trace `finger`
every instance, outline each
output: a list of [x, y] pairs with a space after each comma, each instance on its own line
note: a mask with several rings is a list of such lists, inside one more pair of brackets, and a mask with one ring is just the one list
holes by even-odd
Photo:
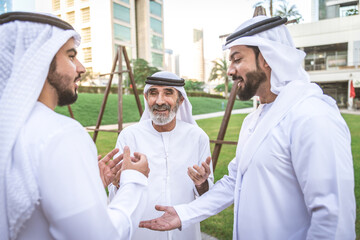
[[188, 173], [187, 171], [189, 177], [190, 177], [191, 180], [195, 182], [196, 180], [197, 182], [197, 180], [189, 170], [188, 169]]
[[209, 164], [208, 165], [205, 161], [204, 163], [203, 161], [202, 166], [204, 169], [206, 174], [210, 174], [211, 172], [211, 170]]
[[198, 178], [200, 178], [198, 173], [193, 170], [193, 169], [189, 167], [188, 170], [188, 174], [193, 181], [195, 182], [201, 179]]
[[116, 173], [120, 170], [122, 166], [122, 161], [120, 164], [118, 164], [113, 168], [113, 172]]
[[205, 169], [202, 167], [195, 165], [193, 167], [200, 175], [204, 175], [205, 173]]
[[211, 161], [211, 157], [210, 156], [208, 157], [207, 158], [205, 162], [209, 165], [210, 165]]
[[143, 154], [138, 152], [134, 152], [134, 156], [137, 160], [138, 161], [139, 161], [145, 158], [146, 160], [146, 156]]
[[123, 159], [124, 165], [132, 164], [131, 163], [130, 150], [128, 146], [125, 146], [124, 148], [123, 155]]
[[102, 156], [100, 155], [98, 155], [98, 161], [100, 161]]
[[123, 154], [120, 154], [119, 156], [115, 158], [111, 161], [108, 163], [108, 166], [111, 168], [119, 163], [123, 158]]
[[102, 160], [102, 161], [106, 163], [113, 158], [114, 155], [120, 151], [118, 150], [120, 149], [116, 148], [114, 149], [107, 154]]
[[137, 162], [141, 160], [140, 159], [133, 157], [131, 157], [131, 161], [133, 162]]
[[166, 211], [168, 208], [168, 206], [159, 205], [155, 205], [155, 209], [158, 211]]

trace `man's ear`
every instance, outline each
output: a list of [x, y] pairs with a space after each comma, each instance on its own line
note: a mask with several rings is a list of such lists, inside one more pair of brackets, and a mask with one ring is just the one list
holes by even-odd
[[182, 96], [180, 97], [179, 106], [183, 103], [184, 99], [184, 97]]
[[144, 95], [144, 96], [146, 100], [147, 102], [148, 100], [148, 95], [147, 97], [148, 93], [147, 91]]
[[265, 68], [270, 68], [270, 67], [264, 58], [261, 52], [260, 51], [258, 58], [261, 65]]

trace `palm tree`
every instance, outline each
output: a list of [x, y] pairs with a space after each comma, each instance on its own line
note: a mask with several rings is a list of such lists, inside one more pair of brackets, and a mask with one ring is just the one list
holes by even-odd
[[211, 62], [214, 64], [210, 74], [209, 81], [215, 80], [218, 79], [224, 79], [225, 83], [225, 97], [227, 100], [228, 96], [228, 90], [229, 78], [227, 74], [228, 64], [228, 63], [225, 56], [224, 55], [223, 59], [217, 59]]
[[[269, 0], [269, 5], [270, 17], [274, 16], [273, 15], [273, 0]], [[262, 0], [264, 1], [260, 1], [256, 3], [255, 3], [253, 7], [255, 8], [264, 4], [267, 0]]]
[[296, 5], [294, 5], [294, 4], [290, 6], [289, 2], [286, 0], [279, 0], [283, 3], [280, 6], [279, 4], [279, 9], [277, 9], [275, 15], [278, 16], [290, 18], [296, 18], [292, 21], [293, 20], [288, 21], [291, 23], [292, 22], [299, 23], [299, 21], [303, 18], [297, 9]]

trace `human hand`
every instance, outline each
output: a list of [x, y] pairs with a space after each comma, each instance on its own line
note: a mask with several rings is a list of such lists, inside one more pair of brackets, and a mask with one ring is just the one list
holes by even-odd
[[140, 228], [147, 228], [153, 230], [162, 231], [166, 231], [175, 229], [181, 227], [181, 221], [177, 213], [174, 208], [175, 207], [167, 206], [156, 205], [155, 208], [158, 211], [163, 211], [165, 212], [161, 217], [154, 219], [140, 222], [139, 225]]
[[101, 160], [101, 155], [98, 156], [98, 164], [100, 172], [100, 176], [104, 186], [105, 187], [107, 186], [114, 180], [117, 173], [120, 172], [121, 164], [117, 164], [121, 161], [122, 157], [122, 155], [121, 155], [116, 158], [112, 160], [111, 160], [115, 154], [119, 152], [119, 149], [115, 148], [110, 152], [103, 158]]
[[126, 146], [124, 147], [123, 156], [123, 160], [121, 170], [122, 171], [129, 169], [132, 169], [140, 172], [146, 176], [147, 178], [150, 171], [149, 167], [148, 166], [148, 162], [146, 156], [146, 155], [139, 153], [135, 152], [134, 155], [134, 157], [130, 157], [130, 150], [128, 146]]
[[211, 172], [210, 168], [211, 158], [212, 157], [208, 157], [205, 162], [202, 162], [201, 166], [195, 165], [192, 167], [194, 168], [188, 167], [188, 174], [189, 176], [193, 181], [196, 186], [199, 186], [205, 182], [208, 178]]

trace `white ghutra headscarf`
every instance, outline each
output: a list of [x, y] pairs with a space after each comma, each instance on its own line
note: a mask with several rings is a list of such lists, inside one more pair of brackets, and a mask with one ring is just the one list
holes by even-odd
[[[184, 98], [184, 102], [180, 105], [176, 115], [176, 119], [178, 120], [182, 120], [183, 121], [197, 126], [197, 124], [192, 115], [192, 106], [189, 100], [188, 99], [187, 95], [183, 86], [174, 86], [170, 83], [168, 86], [172, 87], [176, 89], [181, 93]], [[160, 79], [164, 79], [164, 81], [169, 80], [173, 82], [180, 81], [185, 81], [176, 75], [170, 72], [165, 71], [161, 71], [152, 75], [150, 78], [154, 78], [158, 79], [159, 82], [163, 81]], [[157, 84], [146, 84], [144, 90], [144, 101], [145, 109], [141, 117], [140, 121], [150, 119], [149, 107], [146, 101], [145, 96], [145, 95], [151, 86], [155, 85]], [[163, 85], [165, 84], [161, 83], [159, 84]]]
[[[35, 207], [39, 200], [39, 192], [33, 170], [33, 165], [25, 153], [24, 158], [15, 163], [12, 157], [12, 149], [21, 128], [26, 121], [36, 103], [48, 74], [50, 64], [56, 53], [69, 39], [73, 37], [77, 45], [80, 43], [80, 35], [73, 30], [64, 30], [53, 25], [62, 20], [55, 17], [49, 17], [48, 14], [44, 15], [44, 19], [51, 18], [49, 24], [23, 20], [8, 20], [12, 15], [8, 13], [0, 16], [0, 199], [0, 229], [1, 239], [15, 239], [19, 230], [27, 219], [29, 219]], [[30, 13], [24, 13], [25, 17], [29, 17]]]
[[[260, 32], [253, 35], [239, 37], [223, 46], [223, 51], [237, 45], [242, 45], [255, 46], [259, 47], [261, 53], [271, 69], [271, 90], [274, 94], [279, 95], [281, 89], [291, 81], [295, 81], [310, 82], [310, 78], [302, 66], [302, 64], [305, 54], [303, 51], [296, 49], [291, 36], [288, 30], [284, 24], [282, 24], [275, 27], [260, 31]], [[261, 28], [260, 21], [267, 21], [271, 18], [264, 16], [257, 16], [240, 25], [234, 32], [240, 32], [250, 26], [257, 26], [252, 29]]]

